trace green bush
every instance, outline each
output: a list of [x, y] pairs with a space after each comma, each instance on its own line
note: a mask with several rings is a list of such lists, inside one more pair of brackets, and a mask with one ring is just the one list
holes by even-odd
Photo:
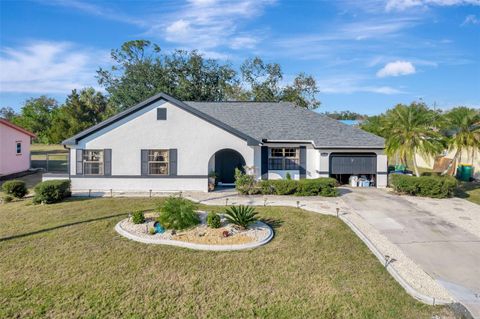
[[420, 177], [396, 174], [392, 174], [390, 177], [390, 184], [397, 193], [407, 194], [415, 196], [420, 196], [436, 198], [443, 198], [452, 197], [457, 186], [457, 182], [455, 178], [450, 176], [422, 176]]
[[423, 172], [419, 175], [424, 176], [441, 176], [441, 172]]
[[326, 197], [333, 197], [338, 196], [338, 190], [336, 189], [337, 181], [332, 178], [318, 178], [316, 179], [303, 179], [298, 181], [298, 186], [295, 195], [300, 196], [316, 196], [318, 195]]
[[285, 179], [289, 180], [293, 179], [291, 177], [291, 175], [288, 171], [285, 176]]
[[25, 182], [20, 180], [9, 180], [11, 181], [6, 181], [2, 186], [3, 191], [7, 194], [12, 196], [16, 198], [23, 198], [28, 192]]
[[266, 195], [270, 194], [281, 195], [314, 196], [318, 195], [328, 197], [338, 196], [338, 192], [336, 188], [337, 183], [335, 179], [331, 178], [318, 178], [316, 179], [286, 180], [264, 180], [260, 182], [260, 189], [262, 194]]
[[235, 186], [237, 190], [240, 194], [247, 195], [257, 194], [260, 193], [260, 189], [257, 186], [256, 179], [255, 181], [255, 176], [246, 174], [237, 168], [235, 170]]
[[39, 183], [35, 187], [35, 195], [32, 201], [36, 204], [42, 203], [49, 204], [59, 202], [65, 198], [71, 196], [70, 187], [70, 180], [50, 180]]
[[145, 222], [145, 220], [144, 213], [141, 211], [134, 211], [132, 214], [132, 222], [135, 224], [141, 224]]
[[213, 212], [209, 212], [207, 216], [207, 225], [212, 228], [219, 228], [221, 225], [221, 220], [220, 216], [217, 213]]
[[199, 223], [199, 218], [195, 211], [195, 207], [194, 203], [190, 201], [180, 197], [176, 197], [172, 196], [165, 200], [162, 206], [159, 207], [159, 214], [158, 221], [164, 228], [171, 229], [180, 230], [192, 227]]
[[257, 214], [254, 207], [241, 205], [239, 206], [232, 206], [226, 209], [225, 214], [226, 219], [230, 222], [243, 228], [247, 228], [250, 224], [258, 220], [256, 216]]
[[13, 197], [9, 195], [5, 195], [2, 199], [3, 203], [7, 203], [12, 202], [14, 198]]

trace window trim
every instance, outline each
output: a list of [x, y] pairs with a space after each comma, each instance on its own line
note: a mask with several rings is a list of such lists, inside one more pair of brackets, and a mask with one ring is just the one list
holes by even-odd
[[[298, 147], [271, 147], [270, 149], [269, 147], [268, 158], [268, 170], [273, 171], [287, 171], [300, 170], [300, 148]], [[276, 169], [272, 168], [273, 164], [272, 166], [271, 160], [274, 159], [281, 159], [281, 167], [280, 169]], [[295, 164], [295, 168], [285, 168], [291, 163], [287, 164], [287, 160], [293, 160]], [[282, 151], [282, 156], [273, 156], [272, 154], [274, 150], [278, 150], [281, 149]], [[295, 156], [286, 156], [286, 151], [287, 149], [292, 150], [292, 148], [295, 152]]]
[[[156, 176], [169, 176], [170, 174], [170, 150], [168, 149], [147, 149], [147, 175]], [[151, 163], [155, 163], [166, 164], [167, 169], [165, 174], [155, 174], [150, 172], [150, 165]], [[165, 161], [150, 161], [150, 151], [166, 152], [166, 156], [167, 160]]]
[[[15, 150], [17, 152], [15, 153], [18, 157], [18, 155], [22, 155], [22, 141], [17, 141], [15, 142], [16, 148]], [[18, 152], [19, 148], [20, 145], [20, 152]]]
[[[104, 176], [105, 155], [104, 149], [83, 149], [82, 152], [82, 170], [83, 175], [88, 176]], [[86, 173], [85, 164], [87, 164], [88, 163], [99, 163], [99, 171], [101, 171], [101, 173], [97, 174], [88, 174]], [[101, 154], [102, 160], [100, 161], [89, 161], [85, 160], [85, 153], [88, 152], [101, 152], [102, 156]]]

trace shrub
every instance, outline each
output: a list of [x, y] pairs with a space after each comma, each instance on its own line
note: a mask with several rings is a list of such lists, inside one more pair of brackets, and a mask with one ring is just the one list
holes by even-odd
[[450, 176], [422, 176], [420, 177], [396, 174], [390, 175], [390, 183], [396, 192], [406, 194], [417, 196], [422, 196], [436, 198], [443, 198], [452, 197], [457, 186], [457, 182], [455, 178]]
[[424, 172], [419, 175], [423, 176], [441, 176], [441, 172]]
[[132, 222], [135, 224], [141, 224], [145, 222], [145, 220], [144, 213], [141, 211], [134, 211], [132, 214]]
[[285, 176], [285, 177], [287, 180], [291, 180], [292, 178], [291, 179], [291, 175], [288, 171]]
[[239, 206], [232, 206], [226, 209], [225, 214], [226, 219], [230, 222], [243, 228], [247, 228], [250, 224], [258, 220], [256, 216], [257, 214], [254, 207], [241, 205]]
[[303, 179], [298, 181], [298, 186], [295, 195], [302, 196], [316, 196], [318, 195], [328, 197], [333, 197], [338, 196], [338, 190], [336, 189], [337, 181], [332, 178], [318, 178], [316, 179]]
[[314, 196], [320, 195], [321, 196], [330, 197], [337, 196], [338, 192], [336, 188], [337, 183], [335, 179], [331, 178], [318, 178], [316, 179], [286, 180], [264, 180], [260, 182], [260, 189], [262, 194], [266, 195], [270, 194], [283, 195]]
[[65, 198], [71, 196], [70, 187], [70, 180], [50, 180], [46, 181], [40, 183], [35, 186], [35, 195], [32, 201], [36, 204], [42, 203], [49, 204], [59, 202]]
[[257, 186], [256, 179], [255, 181], [255, 176], [246, 174], [237, 168], [235, 170], [235, 185], [237, 190], [240, 194], [247, 195], [257, 194], [261, 191], [260, 190]]
[[174, 197], [172, 196], [167, 199], [159, 209], [159, 214], [158, 221], [164, 228], [171, 229], [179, 230], [188, 228], [197, 225], [199, 222], [199, 218], [195, 211], [195, 207], [194, 203], [190, 201], [180, 197]]
[[6, 181], [2, 186], [3, 191], [7, 194], [12, 196], [16, 198], [23, 198], [28, 192], [25, 182], [20, 180], [9, 180], [11, 181]]
[[5, 195], [2, 199], [3, 203], [7, 203], [12, 202], [14, 198], [13, 197], [9, 195]]
[[207, 216], [207, 225], [212, 228], [219, 228], [221, 225], [221, 220], [220, 216], [217, 213], [213, 212], [209, 212]]

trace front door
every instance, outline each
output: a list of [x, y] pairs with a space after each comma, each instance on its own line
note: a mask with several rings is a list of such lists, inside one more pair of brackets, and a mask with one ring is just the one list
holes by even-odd
[[217, 178], [218, 182], [225, 184], [230, 184], [236, 182], [234, 177], [235, 173], [235, 168], [240, 168], [243, 172], [243, 168], [245, 165], [245, 161], [240, 153], [233, 150], [227, 150], [218, 151], [215, 155], [215, 173], [217, 174]]

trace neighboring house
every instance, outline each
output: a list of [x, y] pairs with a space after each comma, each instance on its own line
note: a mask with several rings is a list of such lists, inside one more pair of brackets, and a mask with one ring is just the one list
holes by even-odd
[[191, 190], [208, 191], [208, 174], [213, 171], [218, 175], [218, 181], [223, 184], [233, 184], [235, 167], [247, 167], [248, 172], [255, 175], [257, 179], [274, 179], [285, 178], [287, 172], [295, 179], [334, 176], [348, 180], [349, 174], [370, 174], [374, 176], [379, 187], [387, 186], [387, 159], [384, 153], [384, 139], [306, 109], [296, 107], [290, 103], [230, 102], [182, 102], [164, 94], [159, 94], [123, 112], [62, 142], [70, 149], [70, 174], [73, 192], [91, 190], [108, 192], [112, 190], [130, 192]]
[[34, 134], [20, 127], [15, 125], [4, 119], [0, 118], [0, 176], [8, 175], [25, 171], [30, 168], [30, 147], [31, 141], [35, 136]]

